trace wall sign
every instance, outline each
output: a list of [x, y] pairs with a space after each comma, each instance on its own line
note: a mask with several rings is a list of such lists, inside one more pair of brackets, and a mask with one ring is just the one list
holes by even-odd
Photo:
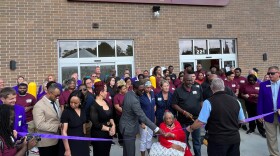
[[122, 3], [136, 3], [153, 4], [165, 4], [182, 5], [195, 5], [212, 6], [226, 6], [229, 2], [229, 0], [67, 0], [69, 1], [73, 1], [90, 2], [105, 2]]

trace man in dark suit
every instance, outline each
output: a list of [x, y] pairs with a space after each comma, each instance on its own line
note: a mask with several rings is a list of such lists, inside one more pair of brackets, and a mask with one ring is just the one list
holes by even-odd
[[135, 154], [135, 142], [136, 134], [138, 133], [139, 129], [139, 120], [141, 124], [142, 122], [155, 132], [161, 134], [163, 134], [162, 130], [147, 118], [145, 114], [141, 108], [139, 98], [143, 93], [144, 91], [144, 86], [141, 82], [137, 81], [133, 84], [133, 90], [125, 94], [122, 111], [122, 115], [119, 122], [120, 132], [122, 133], [124, 141], [123, 152], [123, 156], [134, 156]]
[[277, 128], [280, 128], [280, 119], [279, 115], [280, 105], [280, 91], [279, 93], [280, 81], [279, 77], [280, 75], [279, 68], [276, 66], [272, 66], [268, 68], [267, 76], [268, 74], [270, 79], [270, 80], [261, 83], [259, 93], [257, 110], [259, 115], [272, 112], [272, 110], [276, 112], [272, 115], [267, 116], [260, 120], [265, 123], [263, 124], [265, 125], [267, 141], [269, 152], [271, 156], [279, 156], [280, 154], [278, 147], [277, 138]]

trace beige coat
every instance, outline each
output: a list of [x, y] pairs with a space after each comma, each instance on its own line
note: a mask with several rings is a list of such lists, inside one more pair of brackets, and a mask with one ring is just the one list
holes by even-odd
[[[59, 103], [57, 99], [57, 102], [56, 102], [58, 110], [58, 115], [56, 112], [53, 107], [53, 106], [50, 102], [46, 97], [44, 97], [36, 103], [33, 109], [33, 118], [37, 131], [37, 133], [50, 134], [55, 134], [55, 135], [59, 134], [60, 121], [61, 111], [59, 107]], [[57, 139], [48, 139], [42, 138], [40, 142], [38, 142], [38, 147], [46, 147], [55, 145], [59, 142], [58, 141]]]

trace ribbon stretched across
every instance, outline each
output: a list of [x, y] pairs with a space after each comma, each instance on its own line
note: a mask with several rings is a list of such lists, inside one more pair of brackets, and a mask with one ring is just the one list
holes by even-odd
[[[34, 136], [40, 136], [41, 138], [56, 139], [65, 139], [76, 140], [93, 141], [112, 141], [112, 139], [98, 138], [79, 137], [75, 136], [64, 136], [60, 135], [46, 134], [36, 133], [31, 134]], [[264, 114], [249, 118], [245, 119], [244, 122], [249, 122], [254, 120], [259, 119], [272, 114], [276, 112], [272, 112]], [[29, 133], [22, 132], [19, 132], [17, 133], [21, 136], [25, 136]]]
[[253, 117], [245, 119], [244, 123], [245, 122], [249, 122], [254, 120], [259, 119], [264, 117], [275, 113], [276, 112], [271, 112], [269, 113], [268, 113], [260, 115]]
[[[40, 136], [41, 138], [56, 139], [64, 139], [77, 140], [92, 141], [112, 141], [112, 139], [96, 138], [81, 137], [73, 136], [64, 136], [60, 135], [46, 134], [36, 133], [31, 134], [34, 136]], [[29, 133], [19, 132], [17, 133], [21, 136], [25, 136]]]

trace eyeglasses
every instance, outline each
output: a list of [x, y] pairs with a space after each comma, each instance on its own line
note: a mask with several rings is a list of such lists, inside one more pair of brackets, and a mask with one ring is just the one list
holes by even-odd
[[267, 75], [274, 75], [278, 72], [267, 72]]
[[82, 88], [82, 89], [79, 90], [81, 91], [87, 91], [87, 89], [86, 88]]
[[94, 76], [92, 75], [91, 77], [98, 77], [96, 75]]
[[60, 96], [60, 94], [56, 95], [52, 92], [49, 92], [56, 97], [56, 98]]

